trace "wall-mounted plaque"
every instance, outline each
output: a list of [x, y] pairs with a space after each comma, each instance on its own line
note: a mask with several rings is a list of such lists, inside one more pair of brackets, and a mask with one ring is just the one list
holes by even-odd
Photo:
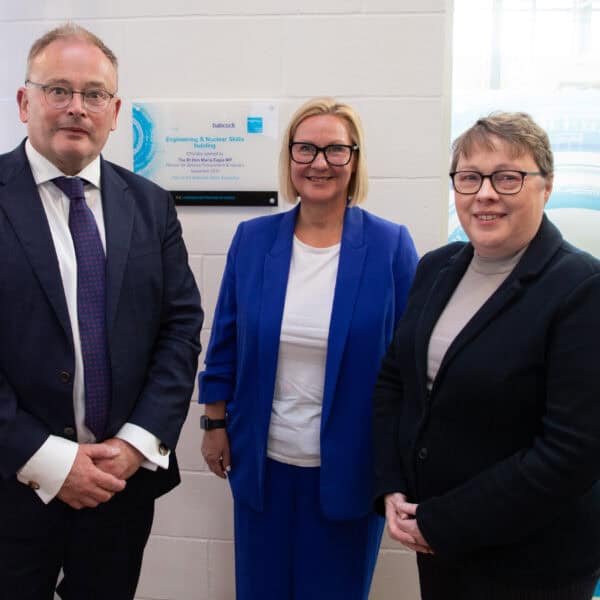
[[145, 102], [133, 102], [133, 137], [134, 171], [154, 181], [172, 193], [176, 203], [180, 205], [259, 206], [277, 206], [277, 165], [279, 149], [278, 106], [275, 102], [217, 101], [168, 101]]

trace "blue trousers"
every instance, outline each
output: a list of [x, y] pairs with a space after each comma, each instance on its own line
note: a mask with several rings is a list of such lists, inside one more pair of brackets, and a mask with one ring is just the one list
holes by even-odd
[[257, 512], [240, 502], [234, 501], [236, 581], [236, 600], [303, 600], [326, 598], [330, 600], [367, 600], [385, 520], [374, 514], [350, 521], [330, 521], [321, 516], [319, 497], [319, 485], [320, 469], [291, 466], [267, 459], [265, 478], [265, 511]]

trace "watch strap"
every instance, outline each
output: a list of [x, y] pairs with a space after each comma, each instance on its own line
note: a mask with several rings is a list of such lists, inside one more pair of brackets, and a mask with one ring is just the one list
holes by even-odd
[[201, 429], [207, 431], [220, 428], [226, 428], [226, 418], [220, 419], [212, 419], [205, 415], [200, 416], [200, 425]]

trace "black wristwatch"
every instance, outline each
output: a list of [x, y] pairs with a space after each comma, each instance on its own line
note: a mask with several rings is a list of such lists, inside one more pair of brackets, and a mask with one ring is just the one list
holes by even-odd
[[208, 431], [219, 428], [226, 428], [226, 418], [220, 419], [212, 419], [205, 415], [200, 416], [200, 428], [205, 431]]

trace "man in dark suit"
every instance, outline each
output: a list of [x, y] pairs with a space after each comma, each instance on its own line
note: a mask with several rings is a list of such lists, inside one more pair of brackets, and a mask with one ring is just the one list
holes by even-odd
[[17, 148], [0, 159], [0, 598], [51, 600], [60, 569], [65, 573], [57, 592], [65, 599], [129, 599], [135, 594], [144, 547], [151, 528], [155, 499], [180, 482], [174, 449], [189, 405], [197, 363], [203, 314], [170, 194], [152, 183], [105, 160], [99, 155], [116, 123], [121, 103], [117, 95], [117, 58], [95, 35], [72, 23], [46, 33], [30, 48], [26, 81], [17, 94], [21, 120], [27, 124], [28, 138]]

